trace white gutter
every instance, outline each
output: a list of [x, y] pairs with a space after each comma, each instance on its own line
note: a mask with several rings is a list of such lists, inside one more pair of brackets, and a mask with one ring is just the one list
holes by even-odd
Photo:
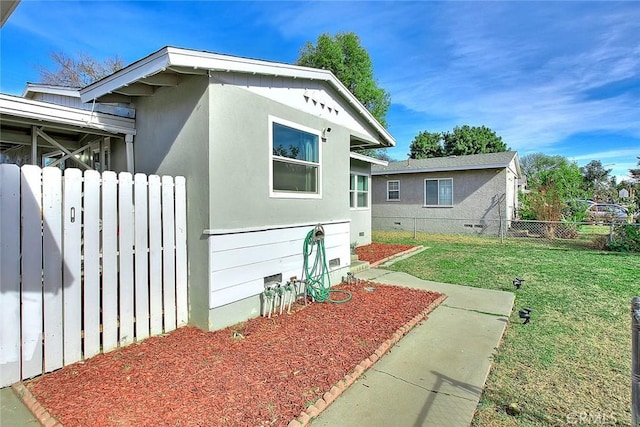
[[350, 152], [350, 156], [348, 156], [352, 159], [358, 160], [369, 163], [383, 166], [387, 166], [389, 162], [387, 161], [378, 159], [368, 156], [353, 152]]
[[117, 134], [126, 134], [135, 135], [135, 120], [112, 115], [48, 103], [2, 94], [0, 94], [0, 114], [4, 115], [68, 125], [83, 128], [96, 129]]

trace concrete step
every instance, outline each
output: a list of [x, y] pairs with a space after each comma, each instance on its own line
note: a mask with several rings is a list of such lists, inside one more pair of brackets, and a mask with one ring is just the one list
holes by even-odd
[[370, 263], [365, 261], [352, 261], [350, 265], [350, 272], [354, 274], [364, 271], [370, 268]]

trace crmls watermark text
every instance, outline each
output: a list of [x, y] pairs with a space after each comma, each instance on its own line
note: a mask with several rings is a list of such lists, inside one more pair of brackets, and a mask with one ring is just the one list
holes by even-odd
[[566, 421], [568, 425], [614, 425], [617, 423], [617, 419], [614, 413], [592, 412], [574, 412], [566, 414]]

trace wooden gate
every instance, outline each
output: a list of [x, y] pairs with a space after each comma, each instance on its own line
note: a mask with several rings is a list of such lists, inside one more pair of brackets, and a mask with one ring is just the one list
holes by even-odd
[[125, 173], [86, 171], [75, 169], [44, 168], [1, 164], [0, 173], [0, 387], [45, 373], [150, 336], [168, 332], [187, 323], [186, 183], [184, 177], [175, 177]]

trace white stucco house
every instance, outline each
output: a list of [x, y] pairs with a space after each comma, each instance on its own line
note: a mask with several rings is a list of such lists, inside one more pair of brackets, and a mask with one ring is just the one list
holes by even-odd
[[206, 329], [218, 329], [260, 314], [260, 298], [266, 278], [302, 276], [302, 243], [307, 232], [317, 224], [325, 226], [327, 254], [334, 278], [340, 278], [350, 267], [350, 245], [371, 242], [371, 165], [384, 166], [388, 163], [356, 153], [358, 149], [394, 146], [394, 139], [330, 71], [167, 46], [86, 87], [66, 89], [44, 85], [29, 85], [23, 97], [0, 95], [0, 124], [3, 136], [0, 151], [4, 160], [35, 164], [186, 176], [187, 187], [189, 301], [190, 323]]

